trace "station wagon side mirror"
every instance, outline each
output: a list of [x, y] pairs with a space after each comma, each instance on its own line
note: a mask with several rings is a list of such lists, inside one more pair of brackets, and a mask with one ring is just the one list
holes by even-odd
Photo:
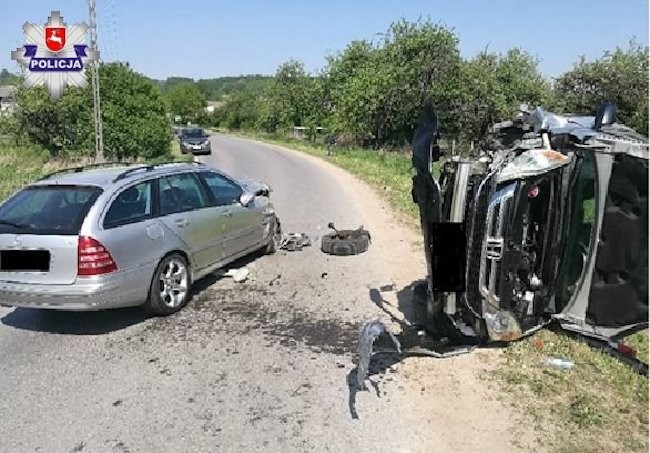
[[247, 207], [255, 198], [255, 194], [250, 192], [244, 191], [242, 195], [240, 197], [240, 203], [245, 207]]

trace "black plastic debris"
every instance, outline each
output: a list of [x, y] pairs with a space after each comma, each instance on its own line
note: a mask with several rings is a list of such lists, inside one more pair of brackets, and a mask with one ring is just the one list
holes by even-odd
[[311, 246], [311, 239], [306, 234], [302, 233], [288, 233], [282, 240], [280, 244], [280, 249], [291, 251], [300, 251], [304, 247]]

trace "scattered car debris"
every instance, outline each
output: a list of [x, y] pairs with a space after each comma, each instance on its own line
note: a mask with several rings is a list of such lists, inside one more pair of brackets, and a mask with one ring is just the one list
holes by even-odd
[[312, 242], [309, 236], [303, 233], [288, 233], [282, 240], [279, 248], [284, 250], [291, 251], [300, 251], [304, 247], [311, 246]]
[[[357, 382], [359, 390], [364, 390], [364, 382], [369, 372], [372, 358], [375, 353], [390, 353], [398, 355], [397, 361], [410, 356], [423, 356], [437, 358], [446, 358], [466, 354], [472, 351], [477, 347], [477, 343], [472, 339], [465, 337], [464, 345], [460, 340], [436, 336], [428, 326], [414, 324], [408, 325], [401, 323], [402, 329], [401, 333], [395, 334], [384, 324], [377, 320], [366, 323], [362, 328], [358, 342]], [[389, 369], [393, 372], [397, 370], [397, 362], [390, 364]]]
[[567, 359], [558, 358], [546, 357], [542, 361], [542, 363], [548, 366], [555, 368], [564, 370], [568, 370], [572, 368], [576, 364], [572, 361]]
[[383, 285], [379, 287], [379, 291], [382, 292], [388, 292], [395, 291], [396, 287], [396, 285], [395, 283], [391, 283], [389, 284]]
[[239, 283], [243, 282], [249, 277], [250, 271], [246, 266], [241, 268], [233, 268], [226, 271], [218, 271], [217, 274], [218, 276], [227, 277], [231, 277], [235, 282]]
[[341, 256], [355, 255], [366, 252], [371, 242], [371, 235], [362, 225], [355, 230], [337, 230], [333, 223], [329, 223], [327, 227], [335, 231], [323, 236], [321, 240], [321, 249], [324, 253]]
[[323, 272], [321, 275], [321, 279], [323, 279], [327, 277], [328, 275], [328, 273], [327, 272]]
[[393, 343], [398, 354], [402, 353], [401, 344], [388, 328], [380, 321], [376, 320], [368, 323], [364, 325], [359, 335], [358, 348], [357, 382], [358, 389], [365, 389], [364, 381], [368, 373], [370, 362], [373, 352], [373, 346], [376, 339], [383, 333], [388, 334]]

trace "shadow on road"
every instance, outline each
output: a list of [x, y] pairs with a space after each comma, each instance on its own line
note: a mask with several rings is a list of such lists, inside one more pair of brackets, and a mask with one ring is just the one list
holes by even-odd
[[17, 308], [0, 319], [1, 324], [11, 327], [24, 330], [73, 335], [99, 335], [117, 331], [142, 322], [148, 317], [140, 307], [128, 308], [94, 312], [76, 312], [39, 309]]

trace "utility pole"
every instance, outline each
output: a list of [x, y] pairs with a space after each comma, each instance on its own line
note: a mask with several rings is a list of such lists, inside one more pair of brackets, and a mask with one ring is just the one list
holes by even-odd
[[[95, 140], [95, 160], [98, 162], [104, 162], [103, 130], [101, 108], [99, 82], [99, 59], [91, 64], [91, 78], [93, 98], [94, 116]], [[98, 51], [97, 38], [96, 7], [96, 0], [88, 0], [90, 28], [90, 48], [95, 51]]]

